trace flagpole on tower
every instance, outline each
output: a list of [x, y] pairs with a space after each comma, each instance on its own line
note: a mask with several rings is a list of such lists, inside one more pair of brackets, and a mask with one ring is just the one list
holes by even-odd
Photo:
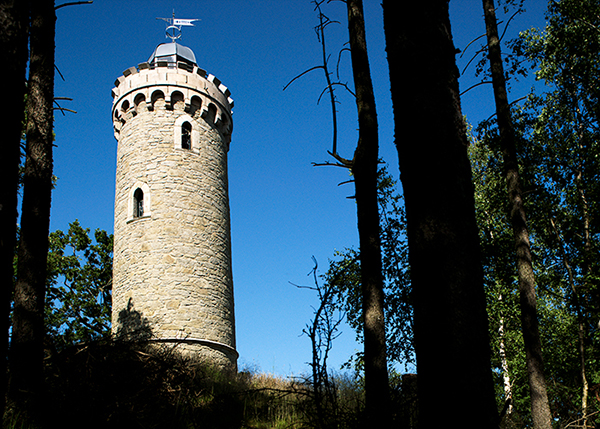
[[200, 19], [179, 19], [175, 18], [175, 13], [173, 9], [173, 14], [171, 18], [161, 18], [157, 17], [156, 19], [165, 21], [168, 25], [165, 31], [166, 33], [166, 37], [171, 39], [173, 43], [174, 42], [181, 37], [181, 26], [194, 26], [194, 22]]

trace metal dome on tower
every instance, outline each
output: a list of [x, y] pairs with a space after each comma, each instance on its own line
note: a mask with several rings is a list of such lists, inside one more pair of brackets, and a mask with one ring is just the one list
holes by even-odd
[[147, 62], [152, 66], [156, 66], [159, 63], [164, 62], [173, 66], [181, 61], [193, 66], [197, 65], [195, 55], [191, 49], [176, 42], [181, 36], [181, 30], [182, 26], [194, 26], [194, 22], [199, 19], [176, 19], [174, 12], [172, 18], [156, 18], [169, 23], [165, 31], [166, 37], [171, 39], [170, 43], [159, 44]]
[[183, 62], [192, 66], [197, 65], [195, 55], [191, 49], [172, 41], [171, 43], [159, 44], [147, 62], [152, 66], [156, 66], [160, 63], [164, 62], [168, 65], [174, 66], [179, 62]]

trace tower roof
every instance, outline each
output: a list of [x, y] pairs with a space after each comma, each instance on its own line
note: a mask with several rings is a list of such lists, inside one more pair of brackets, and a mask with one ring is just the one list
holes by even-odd
[[159, 44], [147, 62], [151, 65], [155, 65], [159, 62], [165, 62], [173, 64], [177, 64], [179, 62], [184, 62], [193, 65], [197, 65], [195, 55], [191, 49], [175, 42]]

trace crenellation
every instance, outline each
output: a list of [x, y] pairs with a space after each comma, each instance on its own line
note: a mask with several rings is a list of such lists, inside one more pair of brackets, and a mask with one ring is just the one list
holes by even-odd
[[138, 69], [135, 67], [130, 67], [123, 72], [123, 76], [127, 77], [128, 76], [132, 74], [134, 74], [138, 73]]

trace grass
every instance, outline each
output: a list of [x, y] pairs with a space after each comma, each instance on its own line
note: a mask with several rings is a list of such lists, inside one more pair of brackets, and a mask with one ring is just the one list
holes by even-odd
[[319, 405], [309, 380], [301, 378], [287, 378], [261, 373], [255, 370], [227, 371], [185, 358], [168, 349], [133, 347], [127, 343], [106, 341], [74, 346], [47, 356], [45, 370], [45, 392], [39, 412], [38, 426], [31, 424], [27, 415], [10, 402], [2, 425], [6, 429], [68, 428], [186, 429], [200, 428], [217, 429], [329, 429], [355, 429], [363, 423], [364, 393], [361, 381], [347, 374], [332, 375], [330, 386]]
[[[230, 372], [186, 359], [169, 350], [145, 349], [118, 342], [99, 342], [74, 346], [48, 357], [45, 369], [45, 391], [39, 427], [83, 428], [186, 428], [234, 429], [306, 428], [306, 404], [310, 397], [310, 390], [302, 382], [248, 370]], [[14, 403], [9, 403], [2, 427], [13, 429], [30, 429], [36, 427]]]

